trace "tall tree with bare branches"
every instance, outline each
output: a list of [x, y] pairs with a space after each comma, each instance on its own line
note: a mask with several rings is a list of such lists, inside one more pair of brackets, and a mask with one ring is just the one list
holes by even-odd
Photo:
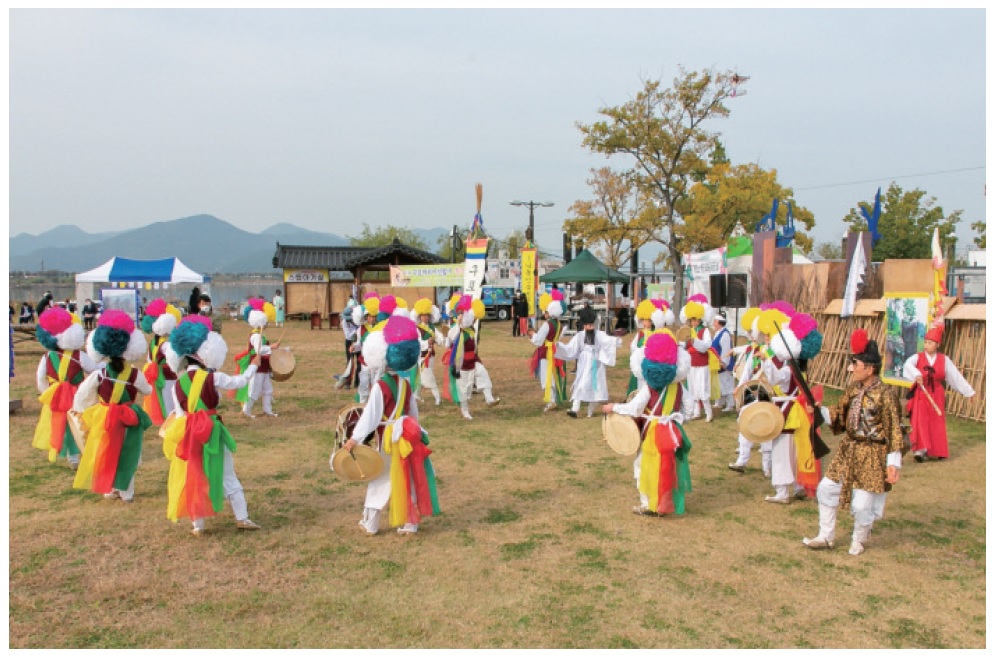
[[638, 187], [631, 173], [619, 173], [605, 167], [591, 170], [592, 176], [588, 181], [593, 196], [593, 200], [578, 200], [570, 208], [571, 217], [564, 222], [563, 231], [572, 237], [581, 239], [598, 258], [611, 267], [620, 268], [631, 261], [633, 251], [656, 239], [655, 234], [661, 212], [642, 189]]

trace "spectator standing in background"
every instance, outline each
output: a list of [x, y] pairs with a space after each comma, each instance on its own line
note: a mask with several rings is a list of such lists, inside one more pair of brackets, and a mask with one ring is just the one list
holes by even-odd
[[97, 307], [90, 298], [87, 298], [82, 309], [83, 328], [88, 331], [93, 329], [97, 313]]
[[272, 303], [274, 307], [276, 316], [275, 321], [275, 325], [278, 327], [284, 325], [285, 319], [285, 301], [280, 290], [276, 290]]
[[22, 303], [19, 319], [19, 324], [29, 324], [34, 322], [34, 309], [29, 302], [26, 301]]

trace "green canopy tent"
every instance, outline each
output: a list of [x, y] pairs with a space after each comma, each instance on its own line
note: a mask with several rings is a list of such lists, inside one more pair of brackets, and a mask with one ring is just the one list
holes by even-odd
[[560, 268], [541, 277], [540, 282], [549, 283], [596, 283], [600, 282], [615, 283], [627, 283], [629, 280], [628, 276], [610, 268], [596, 258], [590, 251], [585, 249], [580, 252], [573, 260]]
[[[610, 285], [616, 283], [626, 283], [630, 281], [628, 276], [610, 268], [595, 257], [589, 250], [585, 249], [580, 252], [573, 260], [562, 267], [539, 278], [541, 283], [557, 284], [564, 283], [606, 283]], [[604, 325], [609, 326], [606, 306]]]

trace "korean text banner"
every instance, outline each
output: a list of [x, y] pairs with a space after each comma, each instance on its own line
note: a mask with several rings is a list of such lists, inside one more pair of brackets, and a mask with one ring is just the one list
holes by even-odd
[[391, 287], [458, 287], [463, 285], [464, 279], [464, 264], [460, 263], [450, 264], [408, 265], [390, 266]]
[[475, 299], [481, 298], [484, 275], [486, 268], [486, 261], [488, 238], [479, 239], [466, 241], [466, 254], [463, 284], [463, 293]]
[[536, 248], [521, 248], [521, 289], [528, 301], [528, 310], [529, 316], [535, 315], [536, 310], [535, 306], [536, 298], [536, 283], [537, 279], [536, 270]]

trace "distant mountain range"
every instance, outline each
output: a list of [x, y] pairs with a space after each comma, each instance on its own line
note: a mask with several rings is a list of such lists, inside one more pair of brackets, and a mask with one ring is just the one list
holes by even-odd
[[[256, 234], [247, 232], [212, 215], [198, 215], [156, 223], [131, 230], [90, 234], [73, 225], [60, 226], [39, 235], [20, 234], [9, 239], [9, 271], [60, 270], [70, 272], [86, 271], [102, 264], [115, 256], [137, 259], [155, 259], [177, 257], [194, 270], [207, 274], [230, 273], [276, 273], [271, 264], [277, 242], [287, 245], [348, 246], [350, 240], [337, 234], [317, 232], [286, 223], [279, 223]], [[410, 230], [425, 242], [429, 250], [434, 250], [439, 236], [449, 232], [446, 228], [419, 229]]]

